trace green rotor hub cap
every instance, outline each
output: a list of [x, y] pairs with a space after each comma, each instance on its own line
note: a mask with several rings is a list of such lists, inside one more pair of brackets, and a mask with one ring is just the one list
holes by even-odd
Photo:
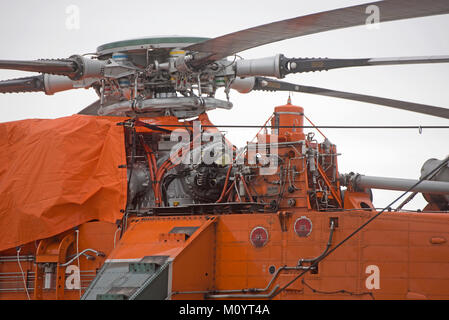
[[101, 56], [102, 55], [108, 54], [116, 52], [121, 52], [132, 51], [137, 52], [142, 50], [145, 51], [149, 49], [166, 48], [181, 48], [186, 47], [193, 44], [209, 40], [209, 38], [199, 37], [173, 36], [168, 36], [166, 37], [151, 37], [118, 41], [109, 43], [102, 45], [97, 48], [97, 54]]

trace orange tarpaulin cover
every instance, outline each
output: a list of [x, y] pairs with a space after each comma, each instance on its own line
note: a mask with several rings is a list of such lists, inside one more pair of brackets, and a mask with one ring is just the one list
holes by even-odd
[[91, 220], [114, 222], [122, 217], [120, 210], [124, 209], [126, 204], [126, 168], [118, 168], [126, 162], [123, 127], [115, 125], [124, 118], [74, 115], [57, 119], [35, 119], [0, 123], [0, 251], [36, 240], [52, 236]]

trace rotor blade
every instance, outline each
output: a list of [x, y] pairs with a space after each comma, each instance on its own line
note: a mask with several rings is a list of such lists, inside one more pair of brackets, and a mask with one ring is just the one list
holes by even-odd
[[240, 77], [259, 76], [264, 76], [282, 78], [291, 73], [299, 73], [321, 71], [325, 71], [338, 68], [367, 66], [390, 65], [413, 64], [440, 63], [445, 63], [449, 62], [449, 56], [408, 57], [385, 58], [343, 59], [315, 58], [288, 58], [281, 54], [275, 56], [255, 59], [247, 59], [237, 60], [234, 65], [235, 75]]
[[388, 65], [415, 64], [440, 63], [445, 63], [449, 62], [449, 55], [440, 56], [410, 57], [378, 58], [354, 59], [340, 59], [318, 58], [293, 58], [291, 59], [283, 57], [280, 58], [280, 63], [282, 66], [280, 70], [281, 77], [291, 73], [297, 73], [321, 71], [326, 71], [332, 69], [351, 67], [371, 66]]
[[279, 91], [286, 91], [306, 93], [357, 101], [385, 106], [419, 113], [449, 119], [449, 109], [405, 101], [391, 99], [354, 93], [339, 91], [317, 87], [298, 85], [286, 82], [271, 79], [262, 77], [256, 77], [255, 85], [254, 85], [253, 90]]
[[78, 68], [76, 62], [71, 60], [36, 60], [32, 61], [20, 60], [0, 60], [0, 69], [8, 69], [25, 71], [54, 74], [57, 75], [74, 76]]
[[100, 99], [97, 100], [89, 105], [79, 112], [78, 113], [78, 114], [87, 115], [98, 115], [98, 111], [100, 107]]
[[30, 92], [38, 92], [42, 91], [45, 92], [44, 81], [43, 74], [38, 76], [27, 77], [1, 81], [0, 82], [0, 93], [9, 93]]
[[370, 22], [370, 17], [378, 7], [380, 22], [384, 22], [449, 13], [449, 0], [385, 0], [312, 14], [293, 18], [267, 24], [243, 30], [228, 34], [186, 47], [185, 50], [202, 53], [197, 55], [192, 63], [195, 65], [199, 65], [208, 61], [214, 61], [251, 48], [286, 39], [322, 32], [366, 24]]

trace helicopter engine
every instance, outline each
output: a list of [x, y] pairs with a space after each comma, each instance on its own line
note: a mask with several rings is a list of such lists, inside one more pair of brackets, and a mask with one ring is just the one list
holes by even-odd
[[[128, 202], [131, 207], [136, 210], [158, 206], [167, 207], [175, 207], [192, 204], [213, 203], [217, 201], [221, 194], [230, 165], [224, 161], [224, 154], [215, 151], [222, 144], [218, 141], [205, 141], [190, 149], [188, 144], [177, 141], [170, 133], [162, 132], [154, 132], [148, 133], [136, 132], [135, 128], [126, 128], [125, 132], [128, 163]], [[173, 157], [182, 147], [186, 148], [183, 160], [177, 164]], [[204, 156], [206, 153], [211, 157], [211, 161], [193, 161]], [[163, 167], [169, 162], [171, 167]]]

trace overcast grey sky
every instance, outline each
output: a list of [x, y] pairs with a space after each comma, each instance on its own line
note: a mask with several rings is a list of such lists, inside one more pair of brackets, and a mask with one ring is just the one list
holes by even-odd
[[[66, 58], [73, 54], [93, 53], [99, 45], [112, 41], [157, 35], [188, 35], [214, 37], [258, 25], [302, 15], [369, 2], [352, 0], [305, 1], [301, 0], [249, 1], [144, 1], [130, 0], [126, 1], [44, 0], [36, 1], [17, 0], [0, 2], [0, 59]], [[242, 52], [243, 58], [257, 58], [282, 53], [288, 57], [324, 57], [347, 58], [441, 55], [449, 55], [449, 14], [380, 24], [380, 29], [369, 29], [363, 26], [321, 33], [275, 43]], [[422, 165], [429, 158], [443, 159], [449, 152], [449, 129], [424, 130], [421, 134], [416, 130], [325, 129], [324, 132], [342, 154], [339, 158], [340, 173], [357, 172], [362, 174], [417, 179]], [[356, 68], [287, 76], [286, 81], [302, 84], [380, 96], [449, 108], [449, 64], [393, 66]], [[293, 103], [304, 107], [307, 116], [318, 125], [449, 125], [447, 120], [379, 106], [304, 94], [293, 94]], [[38, 93], [0, 95], [0, 122], [34, 118], [55, 118], [75, 114], [97, 98], [93, 90], [78, 89], [49, 96]], [[208, 115], [215, 124], [262, 125], [271, 114], [275, 106], [285, 104], [289, 93], [273, 93], [255, 92], [243, 95], [233, 91], [230, 98], [234, 105], [233, 110], [214, 110]], [[228, 130], [227, 137], [240, 147], [253, 137], [257, 130], [253, 129]], [[398, 192], [374, 191], [374, 205], [380, 207], [386, 205], [394, 199]], [[24, 72], [1, 70], [0, 80], [30, 75]], [[79, 10], [79, 28], [71, 28], [70, 19], [72, 5]], [[405, 208], [422, 208], [426, 202], [420, 196]], [[216, 97], [225, 97], [220, 91]]]

